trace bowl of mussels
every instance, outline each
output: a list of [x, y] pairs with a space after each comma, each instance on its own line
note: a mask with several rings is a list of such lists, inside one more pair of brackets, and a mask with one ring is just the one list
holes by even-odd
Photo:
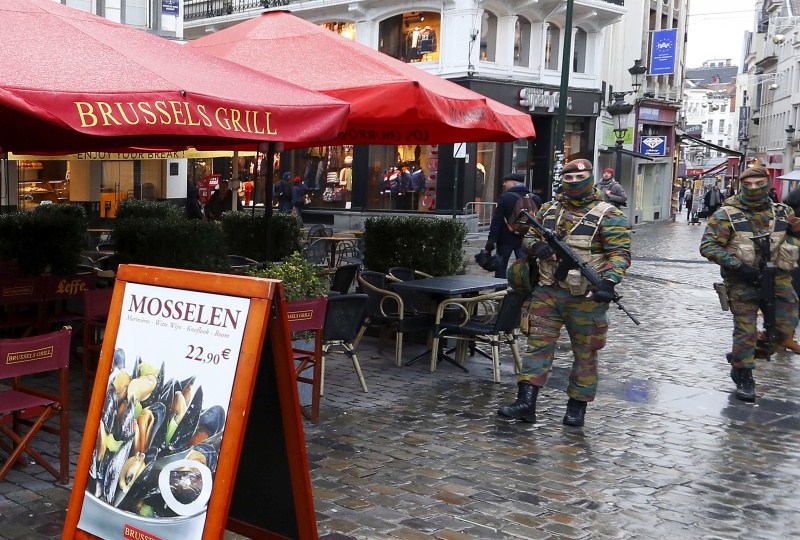
[[163, 362], [158, 366], [136, 358], [130, 369], [126, 367], [125, 351], [116, 349], [102, 410], [101, 418], [89, 471], [86, 492], [94, 507], [120, 514], [128, 521], [179, 521], [204, 514], [211, 494], [226, 417], [226, 410], [218, 404], [208, 406], [203, 399], [203, 389], [194, 376], [183, 379], [169, 377]]

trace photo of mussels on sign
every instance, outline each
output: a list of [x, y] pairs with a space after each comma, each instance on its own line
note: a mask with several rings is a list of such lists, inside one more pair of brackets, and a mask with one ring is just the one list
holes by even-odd
[[138, 531], [136, 538], [179, 538], [189, 540], [202, 537], [208, 510], [217, 496], [226, 498], [230, 491], [214, 489], [218, 465], [228, 463], [230, 449], [223, 442], [250, 304], [249, 298], [134, 283], [126, 283], [117, 315], [110, 313], [109, 320], [119, 320], [117, 330], [107, 334], [101, 355], [103, 384], [97, 380], [93, 396], [90, 439], [83, 441], [86, 452], [85, 484], [78, 528], [100, 538], [128, 538], [126, 531]]
[[139, 516], [160, 518], [193, 515], [205, 510], [210, 495], [225, 423], [226, 412], [220, 404], [204, 408], [203, 389], [194, 376], [181, 380], [168, 377], [164, 363], [154, 365], [137, 356], [132, 362], [123, 349], [116, 349], [90, 469], [87, 492], [104, 503]]

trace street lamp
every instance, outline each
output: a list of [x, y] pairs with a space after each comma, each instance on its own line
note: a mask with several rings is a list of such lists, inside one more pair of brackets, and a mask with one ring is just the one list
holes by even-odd
[[643, 78], [647, 71], [647, 66], [643, 65], [641, 59], [636, 59], [632, 67], [627, 70], [631, 74], [632, 80], [632, 85], [634, 93], [638, 92], [643, 83]]
[[615, 174], [617, 179], [621, 179], [623, 145], [628, 126], [628, 122], [629, 116], [633, 109], [634, 105], [625, 102], [624, 99], [628, 92], [613, 92], [612, 97], [614, 101], [605, 109], [611, 116], [614, 123], [613, 131], [616, 139], [615, 149], [614, 150], [616, 155]]

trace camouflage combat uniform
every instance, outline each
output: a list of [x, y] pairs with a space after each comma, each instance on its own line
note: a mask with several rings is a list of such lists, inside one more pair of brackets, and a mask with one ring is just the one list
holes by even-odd
[[[549, 259], [538, 261], [539, 281], [534, 289], [529, 311], [529, 336], [518, 381], [540, 387], [544, 385], [550, 372], [561, 327], [565, 325], [572, 345], [574, 359], [567, 391], [569, 397], [583, 402], [594, 401], [597, 387], [597, 351], [605, 347], [608, 324], [607, 316], [608, 302], [598, 303], [585, 296], [591, 285], [574, 269], [561, 281], [556, 281], [555, 274], [559, 262]], [[536, 214], [536, 219], [547, 228], [556, 232], [605, 279], [618, 285], [630, 263], [630, 228], [626, 217], [619, 209], [603, 201], [600, 192], [595, 190], [587, 197], [575, 201], [561, 194], [556, 201], [545, 204]], [[525, 239], [524, 245], [529, 248], [541, 238], [529, 234]]]
[[729, 358], [734, 368], [754, 369], [757, 338], [758, 287], [744, 281], [737, 271], [744, 264], [758, 268], [759, 259], [755, 245], [749, 237], [770, 231], [771, 247], [770, 258], [778, 267], [775, 286], [776, 341], [769, 345], [771, 354], [786, 337], [792, 335], [798, 322], [797, 310], [798, 298], [791, 284], [791, 270], [797, 267], [798, 249], [798, 234], [792, 231], [792, 225], [795, 221], [793, 211], [786, 205], [765, 200], [763, 204], [754, 208], [745, 201], [740, 194], [724, 200], [724, 205], [709, 218], [700, 246], [700, 254], [721, 266], [721, 273], [728, 290], [731, 311], [734, 316], [733, 340], [732, 353]]

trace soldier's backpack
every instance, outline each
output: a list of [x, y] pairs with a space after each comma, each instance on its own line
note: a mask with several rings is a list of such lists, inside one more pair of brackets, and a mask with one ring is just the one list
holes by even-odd
[[533, 215], [537, 209], [536, 203], [528, 194], [524, 195], [513, 193], [517, 198], [517, 200], [510, 215], [505, 217], [505, 219], [508, 229], [511, 233], [519, 236], [523, 236], [527, 234], [530, 226], [522, 223], [516, 223], [517, 219], [521, 216], [521, 211], [526, 210]]

